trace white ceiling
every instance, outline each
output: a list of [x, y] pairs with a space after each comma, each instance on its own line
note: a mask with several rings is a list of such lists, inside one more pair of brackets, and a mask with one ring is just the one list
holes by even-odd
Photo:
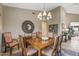
[[65, 8], [66, 12], [70, 13], [79, 14], [79, 4], [77, 3], [3, 3], [4, 6], [8, 6], [20, 8], [29, 9], [34, 10], [43, 11], [44, 10], [44, 6], [45, 4], [45, 9], [48, 10], [50, 10], [56, 8], [58, 6], [63, 6]]

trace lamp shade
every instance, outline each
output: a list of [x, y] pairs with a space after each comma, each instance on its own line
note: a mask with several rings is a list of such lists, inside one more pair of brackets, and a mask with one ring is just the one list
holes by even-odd
[[43, 16], [46, 16], [47, 14], [45, 10], [43, 13]]
[[50, 18], [52, 18], [52, 16], [50, 12], [48, 14], [49, 19]]

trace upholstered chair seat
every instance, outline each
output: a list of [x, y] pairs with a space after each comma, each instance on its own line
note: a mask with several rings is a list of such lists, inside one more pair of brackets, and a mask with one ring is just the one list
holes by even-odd
[[48, 56], [53, 56], [57, 55], [57, 48], [59, 39], [57, 39], [57, 36], [54, 40], [54, 44], [52, 45], [50, 45], [54, 48], [52, 48], [49, 46], [48, 48], [42, 50], [42, 54]]
[[34, 54], [38, 51], [31, 46], [28, 46], [27, 49], [27, 56], [29, 56]]
[[19, 44], [19, 42], [13, 42], [8, 45], [11, 47], [13, 47]]
[[51, 44], [50, 48], [54, 48], [53, 44], [52, 46]]
[[49, 47], [47, 48], [43, 50], [42, 49], [42, 54], [45, 54], [47, 56], [51, 56], [52, 55], [52, 51], [54, 51]]

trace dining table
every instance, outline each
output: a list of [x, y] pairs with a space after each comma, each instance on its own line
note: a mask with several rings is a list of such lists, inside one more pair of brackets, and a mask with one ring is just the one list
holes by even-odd
[[51, 46], [54, 42], [54, 38], [48, 38], [48, 40], [43, 40], [40, 38], [28, 38], [30, 39], [25, 39], [24, 41], [26, 45], [27, 41], [32, 47], [33, 45], [33, 49], [34, 47], [38, 52], [38, 56], [41, 56], [41, 50], [46, 48], [47, 47]]

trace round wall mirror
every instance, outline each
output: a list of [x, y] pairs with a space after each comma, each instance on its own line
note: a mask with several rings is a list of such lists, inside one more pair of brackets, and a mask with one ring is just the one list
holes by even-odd
[[32, 33], [34, 30], [34, 25], [31, 21], [27, 20], [23, 22], [22, 25], [22, 29], [24, 33]]

